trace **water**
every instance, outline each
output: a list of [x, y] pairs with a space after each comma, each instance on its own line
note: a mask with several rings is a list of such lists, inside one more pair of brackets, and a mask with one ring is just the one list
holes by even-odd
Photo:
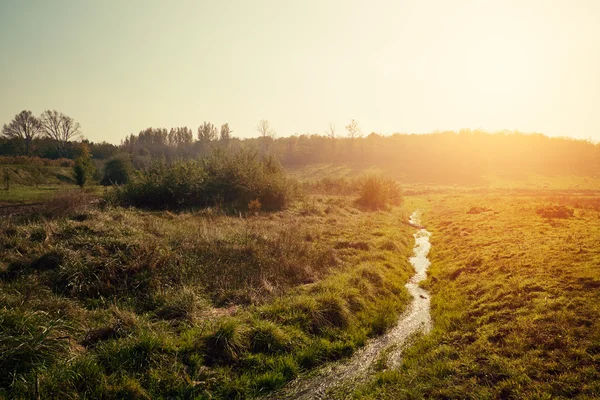
[[367, 380], [375, 364], [383, 354], [387, 354], [386, 359], [386, 367], [393, 368], [400, 364], [402, 351], [412, 336], [419, 331], [426, 333], [431, 329], [430, 304], [430, 298], [429, 293], [417, 285], [428, 276], [426, 272], [431, 263], [427, 257], [431, 247], [430, 240], [431, 233], [421, 226], [420, 213], [416, 210], [410, 217], [409, 222], [419, 230], [414, 234], [415, 242], [413, 255], [409, 260], [415, 270], [415, 274], [410, 279], [406, 286], [413, 299], [405, 313], [401, 317], [396, 326], [383, 335], [368, 342], [366, 346], [359, 350], [348, 360], [338, 363], [332, 363], [319, 370], [314, 377], [297, 379], [291, 382], [281, 391], [270, 397], [276, 399], [286, 398], [291, 399], [324, 399], [328, 390], [342, 385], [346, 388], [351, 388], [362, 382]]

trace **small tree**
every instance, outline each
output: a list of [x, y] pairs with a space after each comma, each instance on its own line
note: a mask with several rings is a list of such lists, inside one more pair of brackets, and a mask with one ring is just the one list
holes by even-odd
[[333, 160], [335, 161], [336, 146], [336, 129], [334, 124], [330, 123], [326, 132], [326, 135], [330, 141], [330, 144], [332, 155]]
[[3, 136], [9, 139], [15, 140], [23, 144], [23, 151], [25, 155], [29, 156], [31, 151], [33, 150], [33, 140], [39, 138], [43, 133], [41, 123], [29, 110], [25, 110], [18, 113], [8, 125], [3, 125], [2, 132], [2, 136]]
[[257, 132], [259, 132], [262, 141], [263, 153], [267, 153], [270, 141], [274, 138], [275, 134], [274, 130], [272, 129], [268, 120], [263, 120], [259, 121], [256, 127]]
[[363, 135], [361, 130], [357, 122], [353, 118], [349, 125], [348, 124], [345, 128], [347, 131], [347, 135], [351, 140], [352, 141], [359, 138]]
[[81, 152], [80, 156], [76, 159], [73, 167], [74, 177], [77, 184], [82, 187], [87, 183], [89, 179], [92, 175], [94, 166], [91, 160], [91, 154], [86, 144], [82, 144]]
[[362, 132], [357, 122], [353, 119], [352, 120], [345, 128], [347, 132], [347, 136], [350, 140], [349, 144], [350, 150], [350, 155], [354, 157], [354, 153], [355, 143], [358, 138], [362, 137]]

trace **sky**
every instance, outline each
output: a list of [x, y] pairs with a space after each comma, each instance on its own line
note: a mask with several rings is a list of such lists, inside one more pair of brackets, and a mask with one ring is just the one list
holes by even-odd
[[258, 136], [254, 128], [260, 119], [268, 119], [278, 136], [306, 133], [324, 133], [331, 123], [341, 135], [346, 125], [355, 118], [364, 133], [421, 133], [467, 128], [494, 131], [507, 129], [600, 141], [600, 1], [574, 0], [564, 1], [372, 0], [216, 0], [212, 1], [112, 0], [93, 1], [71, 0], [0, 0], [0, 124], [8, 123], [19, 111], [27, 109], [39, 114], [46, 109], [56, 109], [79, 121], [86, 139], [119, 143], [123, 137], [149, 127], [189, 126], [195, 130], [202, 122], [228, 123], [238, 137]]

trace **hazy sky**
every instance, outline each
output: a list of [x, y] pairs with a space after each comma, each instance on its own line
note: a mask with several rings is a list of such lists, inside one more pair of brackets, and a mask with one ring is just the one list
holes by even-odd
[[341, 130], [354, 117], [365, 133], [424, 132], [459, 128], [507, 129], [600, 140], [600, 0], [538, 1], [476, 1], [272, 0], [157, 1], [141, 0], [56, 1], [0, 0], [0, 124], [8, 123], [19, 110], [28, 109], [39, 115], [44, 109], [57, 109], [80, 121], [84, 135], [91, 140], [117, 143], [125, 136], [148, 127], [190, 126], [194, 129], [205, 120], [218, 125], [228, 121], [236, 136], [254, 136], [256, 121], [268, 118], [280, 137], [302, 132], [323, 133], [331, 122]]

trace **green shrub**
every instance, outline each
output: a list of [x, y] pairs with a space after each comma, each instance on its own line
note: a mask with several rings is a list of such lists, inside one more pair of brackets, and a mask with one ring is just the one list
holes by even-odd
[[402, 195], [400, 187], [395, 180], [389, 178], [374, 176], [369, 176], [364, 179], [360, 185], [359, 194], [359, 198], [356, 202], [362, 207], [373, 210], [383, 209], [390, 205], [398, 205], [402, 203]]
[[77, 160], [73, 168], [74, 176], [77, 185], [81, 187], [83, 187], [87, 182], [89, 175], [89, 170], [84, 162], [80, 160]]
[[251, 201], [258, 200], [263, 211], [280, 210], [289, 204], [296, 191], [296, 185], [285, 176], [283, 171], [273, 158], [259, 160], [256, 153], [242, 150], [234, 153], [216, 150], [208, 158], [198, 161], [177, 162], [168, 166], [161, 164], [155, 165], [147, 171], [140, 173], [138, 177], [127, 184], [117, 192], [117, 200], [121, 204], [154, 209], [178, 209], [194, 207], [223, 207], [232, 211], [246, 211]]
[[87, 183], [94, 173], [95, 168], [92, 162], [91, 158], [91, 154], [87, 146], [83, 145], [81, 151], [81, 155], [77, 158], [73, 167], [73, 171], [76, 184], [82, 187]]
[[115, 184], [119, 185], [128, 183], [129, 182], [133, 172], [133, 167], [130, 158], [121, 156], [119, 157], [115, 157], [106, 162], [104, 169], [104, 173], [101, 182], [101, 184], [106, 186]]

